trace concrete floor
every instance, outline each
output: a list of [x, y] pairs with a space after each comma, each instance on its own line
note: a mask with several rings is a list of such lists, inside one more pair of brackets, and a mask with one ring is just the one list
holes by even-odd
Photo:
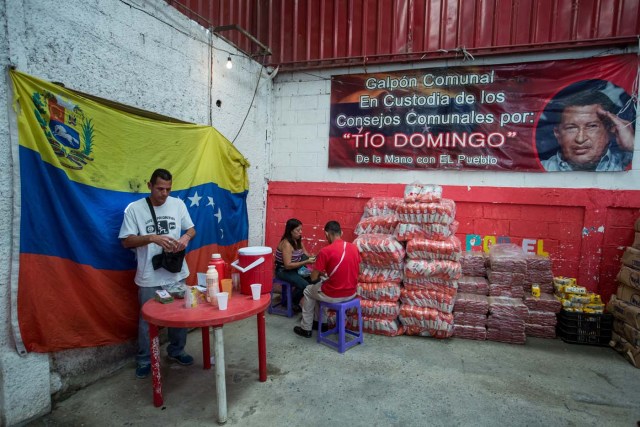
[[[258, 383], [256, 325], [255, 317], [224, 326], [228, 412], [227, 425], [256, 426], [294, 425], [311, 426], [341, 425], [358, 426], [444, 426], [459, 425], [490, 426], [574, 425], [585, 426], [636, 426], [640, 418], [640, 372], [610, 348], [565, 344], [561, 340], [529, 339], [525, 346], [457, 339], [442, 340], [414, 337], [389, 337], [366, 335], [364, 345], [354, 347], [342, 355], [314, 340], [298, 337], [292, 331], [298, 320], [267, 314], [268, 381]], [[49, 426], [195, 426], [216, 425], [215, 382], [214, 370], [202, 371], [201, 333], [197, 329], [189, 334], [187, 350], [197, 359], [193, 367], [162, 364], [164, 406], [156, 409], [152, 403], [151, 377], [140, 381], [134, 377], [134, 364], [82, 390], [56, 405], [52, 413], [28, 425], [32, 427]]]

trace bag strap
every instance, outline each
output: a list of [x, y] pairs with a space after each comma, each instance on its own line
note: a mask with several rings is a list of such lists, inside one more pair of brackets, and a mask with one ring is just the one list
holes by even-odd
[[328, 277], [330, 277], [336, 272], [338, 268], [341, 264], [345, 256], [346, 250], [346, 242], [345, 240], [343, 247], [343, 252], [341, 258], [339, 262], [329, 275]]
[[155, 228], [156, 234], [158, 234], [158, 225], [156, 216], [155, 211], [153, 207], [149, 197], [146, 197], [145, 199], [147, 203], [153, 219]]

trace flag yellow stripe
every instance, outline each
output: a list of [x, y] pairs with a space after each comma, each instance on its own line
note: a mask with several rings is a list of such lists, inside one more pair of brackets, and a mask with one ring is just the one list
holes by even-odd
[[[104, 189], [129, 192], [138, 190], [146, 192], [146, 183], [154, 169], [161, 167], [170, 170], [174, 175], [173, 190], [179, 190], [207, 183], [214, 182], [221, 188], [237, 193], [248, 190], [248, 161], [228, 140], [212, 127], [200, 125], [159, 121], [109, 107], [53, 84], [13, 70], [10, 74], [13, 82], [14, 99], [22, 145], [40, 153], [43, 160], [65, 171], [70, 180]], [[66, 157], [54, 149], [45, 132], [49, 117], [39, 118], [33, 98], [33, 94], [43, 94], [40, 99], [48, 103], [42, 109], [46, 112], [55, 101], [50, 98], [51, 93], [64, 108], [64, 118], [77, 107], [82, 111], [73, 124], [79, 133], [78, 139], [84, 144], [90, 138], [91, 152], [87, 155], [74, 155], [72, 150], [66, 150], [72, 154]], [[91, 137], [87, 139], [80, 124], [91, 127]]]

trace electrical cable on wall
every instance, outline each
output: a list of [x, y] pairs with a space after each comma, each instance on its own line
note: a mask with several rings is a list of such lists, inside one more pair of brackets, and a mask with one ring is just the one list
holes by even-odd
[[258, 78], [254, 92], [249, 107], [245, 116], [237, 133], [231, 142], [233, 144], [234, 144], [242, 129], [251, 110], [259, 85], [264, 67], [263, 63], [265, 58], [264, 59], [264, 55], [261, 62], [261, 67], [258, 74]]
[[212, 117], [213, 113], [212, 108], [213, 101], [212, 100], [213, 78], [213, 33], [211, 29], [209, 29], [209, 79], [208, 86], [209, 102], [208, 106], [209, 108], [208, 121], [208, 125], [212, 126], [213, 121]]

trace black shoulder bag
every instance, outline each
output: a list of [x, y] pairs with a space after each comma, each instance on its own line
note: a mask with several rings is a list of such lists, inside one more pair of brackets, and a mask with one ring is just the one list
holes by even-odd
[[[167, 252], [163, 249], [163, 253], [153, 256], [152, 263], [154, 270], [162, 268], [172, 273], [178, 273], [181, 271], [185, 255], [185, 250], [177, 252]], [[149, 197], [147, 197], [146, 200], [148, 205], [154, 222], [156, 233], [157, 235], [159, 229], [155, 212]]]

